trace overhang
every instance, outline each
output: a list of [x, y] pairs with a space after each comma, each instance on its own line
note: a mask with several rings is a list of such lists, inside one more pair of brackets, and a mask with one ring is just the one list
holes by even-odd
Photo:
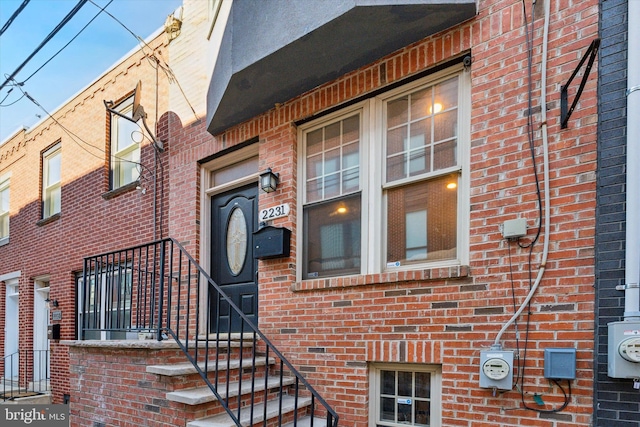
[[207, 115], [208, 131], [215, 135], [232, 126], [247, 120], [324, 83], [372, 62], [403, 47], [472, 18], [476, 13], [476, 0], [271, 0], [267, 2], [251, 0], [234, 0], [221, 42], [219, 54], [212, 76], [207, 96]]

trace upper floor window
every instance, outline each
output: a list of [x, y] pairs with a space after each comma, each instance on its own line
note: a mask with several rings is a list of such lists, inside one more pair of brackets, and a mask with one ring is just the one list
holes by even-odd
[[59, 143], [43, 153], [42, 158], [42, 190], [43, 210], [42, 217], [47, 218], [59, 213], [61, 209], [61, 148]]
[[0, 242], [9, 237], [9, 214], [10, 210], [9, 208], [10, 198], [9, 179], [4, 179], [0, 178]]
[[468, 178], [463, 153], [467, 152], [470, 118], [467, 74], [449, 72], [415, 82], [353, 106], [301, 128], [303, 192], [303, 227], [301, 240], [304, 260], [301, 275], [303, 279], [351, 274], [371, 274], [386, 270], [426, 265], [431, 263], [448, 264], [460, 263], [465, 255], [461, 249], [465, 243], [467, 207], [461, 208], [461, 182]]
[[[116, 114], [111, 113], [111, 127], [110, 131], [111, 139], [111, 177], [112, 189], [117, 189], [131, 183], [138, 181], [140, 174], [140, 143], [143, 135], [138, 125]], [[133, 97], [131, 97], [126, 100], [115, 107], [116, 111], [124, 116], [132, 117]]]

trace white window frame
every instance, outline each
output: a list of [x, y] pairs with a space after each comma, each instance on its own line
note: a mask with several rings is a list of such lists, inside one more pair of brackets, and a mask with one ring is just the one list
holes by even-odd
[[[5, 232], [0, 234], [0, 245], [8, 243], [10, 235], [10, 178], [9, 174], [4, 176], [0, 176], [0, 230], [5, 230]], [[8, 205], [6, 210], [2, 210], [2, 197], [4, 197], [4, 193], [6, 190], [9, 200]]]
[[[42, 156], [42, 200], [43, 204], [42, 213], [42, 218], [45, 219], [60, 213], [61, 209], [61, 189], [62, 171], [61, 144], [58, 143], [44, 152]], [[59, 156], [60, 166], [60, 176], [58, 181], [54, 182], [49, 182], [49, 174], [50, 164], [53, 158]], [[55, 208], [57, 204], [57, 209]]]
[[442, 369], [441, 365], [419, 364], [392, 363], [371, 363], [369, 369], [369, 400], [370, 404], [369, 413], [369, 426], [374, 427], [379, 425], [386, 426], [400, 427], [410, 425], [423, 426], [426, 424], [416, 424], [396, 423], [379, 420], [381, 391], [380, 382], [380, 371], [399, 371], [417, 373], [430, 373], [430, 391], [431, 389], [430, 406], [431, 411], [429, 427], [440, 427], [442, 424], [441, 404], [442, 400]]
[[[99, 285], [92, 280], [90, 300], [99, 298], [100, 306], [97, 311], [99, 316], [97, 328], [105, 328], [108, 322], [107, 315], [120, 312], [125, 313], [128, 311], [130, 316], [132, 316], [133, 299], [133, 271], [131, 267], [120, 267], [116, 265], [111, 272], [104, 272], [99, 275]], [[85, 298], [83, 282], [83, 278], [81, 274], [76, 280], [78, 300], [77, 307], [77, 327], [78, 339], [82, 339], [82, 332], [84, 316], [93, 312], [85, 310]], [[124, 292], [126, 298], [123, 302], [123, 307], [113, 307], [111, 297], [107, 294], [108, 288], [107, 283], [111, 281], [111, 286], [114, 286], [113, 281], [123, 273], [124, 272], [125, 289]], [[136, 333], [104, 330], [97, 331], [88, 331], [89, 334], [96, 334], [99, 338], [84, 338], [88, 340], [94, 339], [103, 340], [118, 339], [135, 335]], [[88, 275], [91, 279], [95, 279], [95, 272]], [[96, 296], [96, 287], [99, 287], [100, 294]], [[129, 328], [135, 328], [135, 327], [129, 324]]]
[[[306, 157], [307, 153], [306, 134], [312, 131], [344, 118], [357, 111], [361, 113], [360, 178], [360, 189], [362, 196], [361, 227], [361, 274], [376, 274], [387, 271], [446, 267], [467, 264], [469, 259], [468, 248], [469, 213], [470, 135], [471, 111], [471, 88], [469, 72], [464, 70], [462, 66], [456, 66], [430, 75], [302, 125], [298, 129], [299, 152], [298, 173], [300, 180], [298, 199], [302, 202], [298, 204], [299, 231], [297, 235], [297, 244], [300, 249], [299, 256], [304, 257], [304, 239], [303, 232], [304, 208], [306, 204]], [[385, 185], [385, 106], [388, 101], [403, 94], [415, 91], [422, 87], [430, 86], [458, 75], [458, 117], [457, 154], [458, 164], [454, 167], [425, 174], [417, 178], [403, 179]], [[457, 259], [432, 261], [396, 266], [386, 265], [386, 199], [385, 192], [389, 189], [428, 179], [432, 177], [444, 176], [453, 172], [459, 173], [457, 200]], [[297, 280], [303, 280], [303, 261], [298, 263]]]
[[[141, 172], [139, 164], [140, 160], [140, 153], [143, 134], [139, 130], [140, 139], [138, 142], [132, 137], [128, 145], [120, 149], [119, 130], [119, 126], [123, 123], [129, 126], [133, 125], [138, 126], [125, 118], [111, 112], [110, 126], [111, 176], [111, 189], [114, 190], [139, 181]], [[114, 108], [119, 113], [124, 116], [132, 116], [134, 96], [130, 96]], [[123, 163], [135, 163], [137, 173], [135, 177], [130, 180], [125, 176], [125, 168], [123, 168]], [[135, 152], [133, 161], [125, 158]]]

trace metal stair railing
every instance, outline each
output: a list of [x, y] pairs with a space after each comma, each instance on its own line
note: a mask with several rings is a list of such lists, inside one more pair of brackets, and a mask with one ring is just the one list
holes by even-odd
[[[80, 339], [126, 339], [153, 338], [159, 341], [170, 338], [174, 339], [235, 424], [241, 426], [240, 420], [249, 412], [249, 419], [258, 418], [267, 419], [267, 401], [278, 400], [278, 426], [291, 421], [295, 427], [302, 416], [310, 417], [312, 426], [315, 420], [326, 420], [326, 427], [337, 427], [339, 417], [333, 409], [219, 286], [174, 238], [166, 238], [147, 244], [84, 258], [83, 274], [79, 281]], [[288, 418], [284, 413], [284, 398], [293, 396], [294, 408]], [[239, 348], [238, 374], [232, 374], [236, 365], [230, 356], [233, 348]], [[263, 414], [254, 414], [255, 407], [263, 402]], [[263, 363], [267, 366], [262, 377], [258, 368]]]
[[18, 351], [3, 357], [3, 361], [2, 366], [4, 370], [2, 378], [2, 384], [0, 390], [0, 399], [4, 401], [11, 400], [25, 396], [27, 394], [40, 394], [49, 390], [50, 373], [49, 368], [49, 350], [18, 350]]

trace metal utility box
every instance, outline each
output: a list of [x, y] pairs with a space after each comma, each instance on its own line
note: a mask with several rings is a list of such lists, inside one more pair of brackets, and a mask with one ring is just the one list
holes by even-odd
[[47, 335], [48, 339], [53, 340], [59, 340], [61, 336], [60, 328], [60, 324], [51, 324], [49, 325], [48, 326]]
[[620, 321], [608, 323], [608, 376], [613, 378], [640, 379], [640, 321]]
[[563, 379], [572, 380], [576, 378], [576, 348], [548, 348], [544, 350], [544, 377], [548, 379]]
[[480, 387], [485, 388], [494, 388], [502, 390], [511, 390], [513, 387], [513, 351], [509, 350], [482, 350], [480, 357]]
[[289, 257], [290, 253], [290, 238], [291, 232], [289, 229], [270, 226], [265, 226], [253, 233], [254, 253], [254, 258], [261, 259], [271, 259], [276, 258]]

